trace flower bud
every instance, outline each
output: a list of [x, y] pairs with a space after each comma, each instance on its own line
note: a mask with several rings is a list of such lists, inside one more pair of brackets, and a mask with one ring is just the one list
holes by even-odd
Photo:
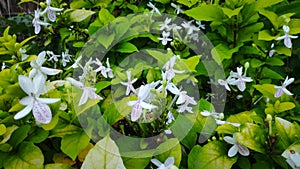
[[268, 121], [272, 121], [272, 116], [269, 114], [268, 113], [266, 118]]

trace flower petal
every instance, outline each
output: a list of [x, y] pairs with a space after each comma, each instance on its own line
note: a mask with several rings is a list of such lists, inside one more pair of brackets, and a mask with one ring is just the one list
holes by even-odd
[[44, 74], [49, 75], [55, 75], [61, 72], [62, 71], [58, 69], [54, 69], [45, 67], [41, 67], [40, 69]]
[[30, 104], [28, 105], [23, 109], [17, 113], [14, 117], [14, 119], [16, 119], [17, 120], [22, 118], [29, 114], [32, 109], [33, 104]]
[[151, 159], [151, 162], [158, 167], [160, 167], [162, 164], [159, 160], [155, 159]]
[[46, 61], [45, 56], [46, 56], [46, 52], [45, 51], [41, 51], [43, 52], [40, 52], [36, 60], [36, 63], [40, 66]]
[[246, 87], [245, 86], [245, 82], [242, 80], [238, 80], [237, 85], [238, 89], [242, 92], [244, 91]]
[[39, 34], [40, 30], [41, 30], [41, 26], [37, 23], [34, 23], [34, 30], [35, 34]]
[[87, 87], [88, 93], [89, 98], [92, 99], [98, 100], [102, 100], [103, 98], [97, 94], [95, 92], [92, 88]]
[[291, 96], [292, 95], [294, 95], [292, 93], [285, 88], [283, 87], [282, 89], [284, 93]]
[[52, 117], [52, 114], [50, 109], [48, 105], [46, 104], [44, 104], [38, 101], [35, 101], [33, 105], [33, 110], [32, 108], [33, 114], [34, 116], [37, 121], [43, 124], [47, 124], [51, 121]]
[[88, 99], [89, 91], [88, 90], [84, 88], [79, 102], [78, 105], [79, 106], [80, 106], [86, 103]]
[[248, 156], [250, 154], [249, 150], [246, 146], [239, 144], [238, 145], [238, 151], [241, 155], [246, 156]]
[[48, 9], [47, 14], [48, 17], [51, 22], [54, 22], [56, 19], [56, 13], [50, 9]]
[[70, 82], [70, 83], [76, 87], [83, 89], [82, 88], [84, 87], [83, 83], [74, 79], [70, 77], [67, 77], [66, 80]]
[[141, 107], [146, 109], [151, 110], [157, 107], [157, 106], [151, 104], [141, 101], [140, 103]]
[[168, 157], [164, 163], [165, 166], [168, 167], [171, 165], [173, 165], [175, 161], [174, 158], [175, 157]]
[[228, 136], [225, 136], [223, 139], [228, 143], [232, 144], [236, 144], [236, 140], [232, 137]]
[[21, 88], [27, 95], [32, 96], [30, 95], [34, 92], [33, 87], [33, 83], [30, 79], [30, 78], [27, 77], [22, 75], [19, 75], [18, 78], [19, 84]]
[[[201, 115], [207, 117], [211, 115], [211, 113], [209, 111], [205, 110], [201, 112]], [[228, 136], [227, 135], [227, 137], [228, 137]]]
[[284, 45], [288, 48], [292, 48], [292, 44], [291, 39], [290, 37], [285, 37], [284, 40]]
[[50, 104], [55, 103], [61, 100], [58, 98], [37, 98], [38, 101], [45, 104]]
[[142, 107], [138, 101], [134, 106], [131, 113], [131, 120], [133, 121], [137, 121], [141, 115], [142, 111]]
[[281, 88], [278, 88], [274, 95], [275, 99], [276, 98], [280, 97], [283, 93], [283, 87], [279, 87]]
[[39, 74], [39, 75], [34, 77], [33, 80], [34, 93], [35, 93], [37, 97], [40, 95], [45, 88], [46, 87], [45, 84], [46, 79], [45, 78], [43, 75]]
[[238, 150], [238, 146], [237, 145], [233, 145], [229, 150], [228, 152], [228, 156], [231, 157], [235, 156], [237, 154]]
[[20, 104], [24, 105], [28, 105], [33, 103], [34, 99], [34, 98], [30, 96], [27, 96], [23, 98], [19, 101], [20, 103]]

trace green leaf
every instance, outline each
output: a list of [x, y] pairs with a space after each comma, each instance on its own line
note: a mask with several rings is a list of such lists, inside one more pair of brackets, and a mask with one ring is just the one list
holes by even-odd
[[71, 160], [75, 160], [77, 156], [80, 152], [82, 150], [89, 144], [90, 139], [86, 133], [82, 130], [82, 131], [72, 134], [65, 135], [62, 139], [61, 146], [61, 150], [67, 155], [73, 159]]
[[222, 8], [224, 14], [228, 16], [230, 19], [233, 15], [234, 16], [238, 15], [243, 7], [243, 6], [240, 7], [233, 10], [229, 8]]
[[45, 169], [74, 169], [72, 167], [66, 164], [59, 163], [55, 163], [53, 164], [49, 164], [45, 165]]
[[219, 44], [215, 47], [212, 49], [211, 53], [215, 61], [220, 65], [224, 59], [231, 59], [232, 55], [239, 50], [239, 47], [236, 47], [232, 49], [229, 48], [228, 45], [222, 43], [220, 44]]
[[4, 168], [7, 169], [21, 169], [19, 168], [26, 169], [43, 169], [44, 167], [43, 165], [44, 161], [44, 157], [40, 149], [32, 143], [30, 142], [22, 142], [18, 148], [17, 152], [14, 154], [9, 156], [4, 162]]
[[274, 105], [274, 110], [276, 113], [280, 113], [285, 111], [290, 110], [296, 107], [294, 103], [292, 102], [285, 102], [281, 103], [277, 100]]
[[266, 67], [264, 67], [262, 71], [262, 77], [265, 78], [269, 78], [281, 80], [284, 80], [284, 78], [278, 73]]
[[101, 81], [95, 84], [96, 92], [97, 93], [98, 93], [105, 88], [109, 86], [110, 86], [111, 82], [109, 81]]
[[0, 124], [0, 136], [1, 136], [6, 133], [7, 130], [5, 125], [4, 124]]
[[297, 140], [297, 136], [299, 133], [299, 131], [297, 132], [295, 125], [288, 121], [279, 117], [275, 117], [275, 124], [277, 131], [279, 135], [277, 139], [278, 139], [276, 143], [277, 143], [279, 149], [284, 150], [289, 147], [292, 143]]
[[276, 46], [275, 49], [276, 53], [281, 54], [283, 54], [287, 56], [291, 56], [291, 51], [293, 51], [283, 45], [279, 45], [281, 46]]
[[[159, 161], [163, 162], [169, 157], [174, 157], [175, 160], [174, 165], [179, 166], [179, 165], [181, 161], [181, 155], [182, 157], [181, 150], [181, 146], [178, 140], [179, 139], [174, 138], [170, 138], [172, 139], [169, 139], [165, 142], [161, 144], [157, 147], [159, 153], [164, 152], [163, 153], [156, 156], [156, 157]], [[163, 150], [167, 150], [166, 152]], [[175, 147], [170, 147], [173, 146]], [[171, 149], [169, 150], [168, 149]], [[161, 151], [162, 150], [164, 151]]]
[[270, 84], [264, 84], [260, 85], [254, 85], [254, 86], [259, 92], [263, 94], [263, 96], [267, 98], [274, 99], [274, 95], [276, 91], [277, 90], [273, 87], [276, 85]]
[[273, 25], [276, 31], [278, 28], [278, 21], [277, 23], [278, 18], [277, 14], [274, 12], [263, 9], [258, 12], [262, 15], [263, 15], [268, 18]]
[[12, 125], [14, 126], [10, 126], [6, 128], [6, 134], [5, 132], [2, 136], [2, 140], [1, 140], [0, 144], [6, 143], [11, 137], [11, 136], [16, 129], [18, 129], [18, 126]]
[[141, 169], [146, 168], [146, 167], [150, 161], [151, 159], [151, 157], [147, 158], [132, 158], [122, 157], [123, 159], [124, 164], [126, 168], [127, 169], [137, 169], [137, 168]]
[[46, 139], [47, 139], [48, 135], [49, 135], [49, 131], [45, 130], [42, 128], [37, 128], [29, 135], [28, 140], [29, 141], [35, 143], [40, 143]]
[[300, 33], [300, 19], [293, 19], [289, 22], [290, 32], [288, 33], [292, 34], [296, 34]]
[[97, 41], [101, 44], [102, 44], [107, 50], [109, 46], [111, 46], [114, 40], [115, 36], [115, 34], [107, 30], [104, 30], [102, 27], [101, 32], [98, 33], [97, 31]]
[[265, 64], [265, 63], [255, 58], [251, 59], [250, 65], [252, 66], [250, 67], [256, 68], [260, 67]]
[[95, 13], [94, 11], [82, 9], [77, 9], [73, 11], [72, 11], [70, 15], [70, 20], [73, 22], [80, 22], [87, 18]]
[[120, 156], [120, 154], [117, 146], [113, 140], [108, 136], [106, 136], [96, 144], [94, 148], [91, 149], [86, 157], [85, 161], [83, 162], [82, 169], [125, 169], [125, 167]]
[[7, 142], [12, 146], [14, 147], [17, 146], [19, 144], [27, 137], [31, 127], [29, 126], [31, 125], [25, 125], [20, 127], [11, 135], [11, 139]]
[[118, 52], [125, 53], [129, 53], [136, 52], [138, 51], [137, 47], [133, 44], [129, 42], [124, 42], [120, 44], [119, 43], [117, 50]]
[[265, 152], [266, 143], [265, 145], [266, 137], [266, 131], [259, 126], [255, 124], [250, 123], [246, 123], [244, 127], [242, 128], [241, 132], [237, 133], [236, 138], [238, 142], [253, 150], [264, 154], [266, 151]]
[[201, 147], [199, 145], [195, 145], [197, 146], [194, 146], [188, 156], [188, 165], [189, 169], [198, 169], [199, 164], [200, 166], [200, 161], [198, 161], [201, 150]]
[[211, 141], [201, 148], [199, 146], [195, 146], [192, 150], [188, 157], [188, 164], [190, 169], [208, 169], [227, 168], [231, 168], [233, 164], [237, 162], [237, 157], [228, 158], [227, 153], [228, 152], [226, 144], [222, 142], [216, 141]]
[[278, 3], [282, 2], [284, 0], [265, 0], [261, 1], [256, 1], [256, 9], [259, 9], [257, 10], [264, 8], [269, 7]]
[[220, 6], [214, 5], [202, 5], [204, 6], [200, 6], [190, 9], [191, 10], [186, 10], [184, 13], [189, 16], [197, 20], [206, 21], [219, 21], [221, 22], [225, 17], [225, 16], [221, 8], [218, 7]]
[[262, 30], [258, 32], [258, 40], [270, 41], [274, 40], [279, 37], [278, 35], [276, 36], [270, 35], [272, 34], [268, 31], [270, 30]]
[[115, 18], [107, 9], [103, 8], [101, 8], [101, 10], [99, 12], [99, 18], [101, 22], [105, 25], [109, 23], [115, 19]]
[[283, 66], [285, 64], [281, 59], [274, 57], [270, 58], [266, 61], [266, 64], [273, 66]]
[[182, 59], [182, 60], [187, 66], [189, 70], [189, 72], [195, 72], [195, 69], [198, 64], [200, 60], [200, 56], [192, 56], [194, 57], [190, 57], [187, 59]]

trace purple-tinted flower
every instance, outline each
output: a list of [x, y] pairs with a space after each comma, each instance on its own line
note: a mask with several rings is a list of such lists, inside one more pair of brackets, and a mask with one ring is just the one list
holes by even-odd
[[162, 33], [162, 37], [157, 39], [160, 40], [161, 40], [163, 45], [165, 45], [169, 42], [167, 41], [173, 41], [171, 40], [173, 39], [169, 38], [170, 34], [170, 32], [167, 32], [163, 31]]
[[291, 39], [295, 39], [299, 37], [297, 36], [295, 36], [289, 35], [290, 28], [286, 25], [284, 25], [283, 28], [285, 35], [282, 36], [277, 38], [276, 40], [280, 40], [284, 39], [284, 45], [288, 48], [292, 48], [292, 43]]
[[228, 154], [229, 157], [232, 157], [236, 155], [238, 151], [241, 155], [246, 156], [248, 156], [250, 154], [249, 150], [246, 146], [242, 145], [241, 144], [237, 142], [236, 137], [236, 132], [235, 134], [234, 132], [233, 137], [227, 136], [224, 137], [224, 140], [228, 143], [233, 144], [233, 146], [229, 149]]
[[126, 95], [129, 95], [130, 91], [134, 92], [135, 94], [136, 92], [136, 91], [133, 86], [132, 84], [136, 82], [137, 80], [137, 78], [136, 78], [132, 80], [131, 79], [131, 71], [128, 71], [126, 72], [127, 76], [127, 82], [121, 82], [122, 85], [126, 86]]
[[273, 95], [277, 98], [280, 97], [283, 93], [287, 93], [286, 94], [291, 96], [292, 95], [293, 95], [291, 92], [286, 89], [287, 86], [291, 84], [294, 80], [294, 78], [290, 78], [289, 80], [288, 76], [287, 76], [283, 84], [281, 85], [283, 86], [274, 86], [275, 89], [277, 89], [276, 93]]

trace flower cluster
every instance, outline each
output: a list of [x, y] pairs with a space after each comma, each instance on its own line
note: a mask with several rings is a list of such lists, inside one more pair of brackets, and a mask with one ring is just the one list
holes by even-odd
[[[88, 98], [98, 100], [102, 100], [103, 98], [97, 94], [95, 93], [96, 89], [90, 86], [95, 85], [93, 84], [95, 74], [99, 72], [101, 73], [103, 77], [108, 78], [106, 77], [113, 78], [114, 76], [112, 72], [112, 69], [110, 68], [109, 59], [106, 60], [107, 67], [104, 66], [97, 57], [94, 61], [92, 58], [88, 61], [86, 62], [84, 66], [82, 66], [80, 62], [83, 56], [79, 56], [75, 62], [70, 68], [81, 68], [82, 72], [81, 76], [79, 76], [79, 81], [74, 79], [75, 78], [67, 77], [66, 80], [68, 81], [74, 86], [82, 90], [82, 92], [81, 97], [79, 101], [78, 106], [80, 106], [84, 104], [88, 101]], [[90, 75], [92, 76], [91, 78], [90, 80]], [[96, 65], [96, 69], [95, 66], [92, 65]]]
[[[47, 12], [48, 19], [52, 22], [54, 22], [56, 19], [56, 12], [59, 12], [63, 10], [62, 8], [56, 8], [51, 6], [51, 0], [46, 0], [46, 8], [42, 11], [41, 12], [39, 8], [35, 10], [35, 14], [34, 18], [32, 22], [35, 29], [35, 34], [37, 34], [39, 33], [41, 29], [41, 25], [44, 26], [49, 26], [50, 24], [46, 22], [46, 17], [44, 16]], [[41, 20], [41, 17], [43, 17], [43, 20]]]
[[[137, 100], [131, 101], [128, 102], [128, 106], [133, 106], [131, 113], [131, 121], [137, 121], [141, 116], [144, 108], [150, 111], [158, 107], [154, 105], [151, 102], [154, 98], [152, 90], [156, 92], [160, 92], [166, 95], [169, 93], [174, 95], [172, 103], [176, 103], [178, 113], [182, 113], [186, 112], [193, 113], [192, 107], [189, 106], [197, 104], [193, 97], [189, 96], [186, 91], [179, 89], [172, 81], [176, 73], [183, 73], [184, 71], [173, 69], [176, 63], [176, 59], [180, 57], [175, 55], [164, 64], [162, 74], [162, 79], [152, 83], [148, 84], [142, 85], [137, 89], [134, 88], [133, 85], [137, 80], [137, 78], [130, 80], [132, 79], [130, 70], [126, 72], [127, 76], [127, 82], [121, 82], [122, 85], [126, 86], [126, 93], [127, 97], [131, 92], [135, 95], [137, 95]], [[171, 123], [174, 118], [171, 112], [169, 112], [168, 117], [168, 122]]]
[[46, 61], [45, 57], [46, 53], [45, 50], [38, 55], [37, 59], [30, 62], [32, 68], [30, 72], [28, 77], [21, 75], [20, 74], [18, 78], [19, 84], [22, 90], [28, 95], [20, 100], [21, 104], [27, 106], [23, 110], [19, 111], [14, 117], [16, 119], [20, 119], [28, 115], [32, 111], [35, 119], [40, 123], [46, 124], [50, 122], [52, 118], [51, 108], [46, 104], [51, 104], [59, 101], [61, 99], [55, 98], [57, 99], [45, 98], [40, 98], [40, 95], [45, 92], [47, 92], [46, 84], [47, 75], [55, 75], [61, 72], [61, 70], [44, 67], [41, 65]]

